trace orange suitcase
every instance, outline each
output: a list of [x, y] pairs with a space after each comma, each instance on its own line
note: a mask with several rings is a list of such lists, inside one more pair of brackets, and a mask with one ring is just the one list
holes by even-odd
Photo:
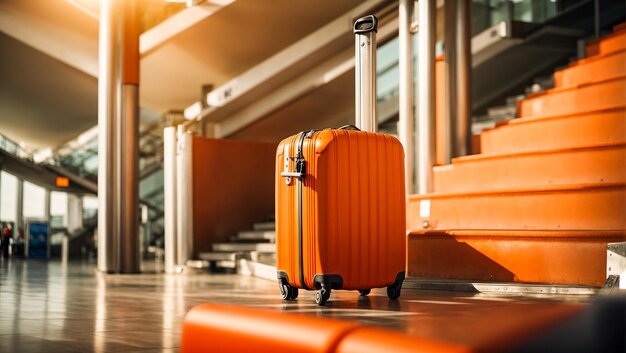
[[363, 295], [367, 295], [371, 288], [387, 286], [388, 297], [398, 299], [404, 277], [406, 249], [404, 162], [404, 153], [400, 142], [393, 136], [382, 134], [342, 129], [304, 132], [283, 140], [278, 146], [276, 163], [277, 181], [276, 185], [277, 263], [279, 285], [283, 299], [296, 299], [299, 288], [310, 290], [317, 289], [316, 302], [322, 306], [328, 299], [332, 289], [358, 290]]
[[[387, 294], [392, 300], [399, 297], [404, 277], [406, 253], [406, 232], [404, 166], [404, 152], [400, 142], [393, 136], [361, 131], [352, 125], [340, 129], [314, 130], [306, 131], [283, 140], [277, 148], [276, 171], [277, 272], [282, 299], [296, 299], [299, 287], [308, 290], [316, 289], [316, 302], [321, 306], [328, 300], [332, 289], [358, 290], [362, 296], [369, 294], [371, 288], [387, 286]], [[359, 126], [370, 131], [376, 131], [376, 42], [377, 20], [375, 16], [367, 16], [357, 20], [354, 25], [355, 41], [356, 120]]]

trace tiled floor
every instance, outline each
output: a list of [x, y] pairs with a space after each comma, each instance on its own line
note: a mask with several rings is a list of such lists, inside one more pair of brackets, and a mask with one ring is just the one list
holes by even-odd
[[415, 335], [425, 336], [473, 346], [479, 346], [516, 333], [525, 325], [532, 325], [548, 316], [566, 311], [577, 305], [572, 303], [589, 301], [589, 297], [525, 297], [456, 292], [404, 290], [400, 301], [389, 301], [384, 290], [374, 290], [369, 297], [360, 297], [354, 292], [334, 291], [327, 307], [318, 307], [314, 302], [314, 292], [302, 293], [296, 302], [284, 302], [280, 299], [276, 282], [235, 275], [212, 275], [204, 274], [168, 275], [145, 272], [139, 275], [106, 275], [96, 272], [94, 264], [13, 260], [0, 263], [0, 352], [174, 352], [178, 350], [182, 324], [185, 313], [193, 306], [201, 303], [212, 302], [264, 307], [285, 311], [355, 320], [367, 325], [381, 326]]

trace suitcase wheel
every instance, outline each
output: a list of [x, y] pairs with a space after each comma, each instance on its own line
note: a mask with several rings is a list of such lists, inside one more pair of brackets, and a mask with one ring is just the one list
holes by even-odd
[[393, 284], [387, 287], [387, 294], [390, 299], [395, 300], [399, 298], [401, 293], [402, 281], [398, 281]]
[[297, 298], [299, 293], [298, 288], [296, 288], [290, 285], [283, 279], [282, 278], [279, 282], [279, 287], [281, 294], [282, 299], [285, 300], [292, 300]]
[[372, 289], [364, 289], [362, 290], [358, 290], [360, 296], [366, 296], [370, 294], [371, 290]]
[[325, 304], [328, 300], [330, 297], [331, 293], [331, 289], [322, 288], [318, 290], [317, 290], [315, 299], [317, 304], [321, 306]]

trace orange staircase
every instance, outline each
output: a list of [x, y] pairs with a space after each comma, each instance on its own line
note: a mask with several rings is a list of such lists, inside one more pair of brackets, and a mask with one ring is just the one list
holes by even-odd
[[572, 64], [554, 74], [555, 88], [532, 95], [518, 103], [518, 118], [483, 132], [480, 137], [480, 154], [455, 158], [450, 165], [438, 166], [433, 169], [434, 190], [432, 194], [410, 196], [407, 205], [408, 247], [408, 275], [415, 277], [576, 285], [601, 286], [606, 278], [606, 243], [626, 240], [626, 25], [616, 26], [613, 33], [587, 46], [589, 57]]

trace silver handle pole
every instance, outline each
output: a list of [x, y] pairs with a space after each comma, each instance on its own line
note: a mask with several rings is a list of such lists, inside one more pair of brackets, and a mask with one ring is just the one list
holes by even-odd
[[377, 132], [376, 105], [376, 34], [378, 21], [375, 16], [371, 15], [357, 20], [354, 25], [355, 41], [355, 91], [356, 95], [355, 100], [356, 126], [363, 131]]

